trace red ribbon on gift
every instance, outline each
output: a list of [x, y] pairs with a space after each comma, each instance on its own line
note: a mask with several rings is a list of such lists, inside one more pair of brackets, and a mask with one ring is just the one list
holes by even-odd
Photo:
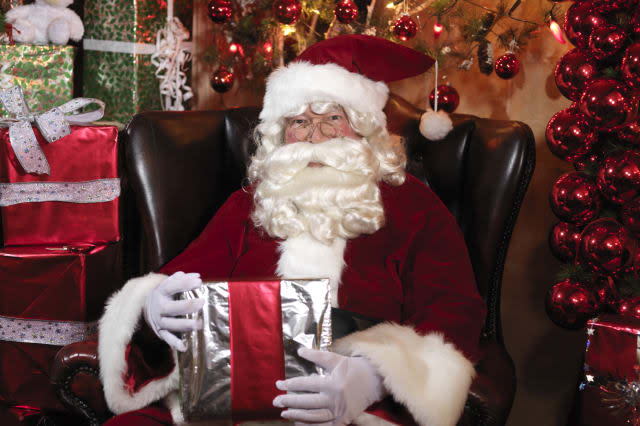
[[[229, 312], [231, 359], [231, 404], [234, 421], [242, 421], [272, 419], [280, 418], [281, 409], [273, 407], [272, 401], [276, 396], [286, 393], [275, 388], [275, 381], [285, 379], [284, 351], [280, 289], [280, 281], [259, 281], [257, 282], [231, 282], [229, 286]], [[252, 371], [260, 371], [259, 377], [253, 376]]]

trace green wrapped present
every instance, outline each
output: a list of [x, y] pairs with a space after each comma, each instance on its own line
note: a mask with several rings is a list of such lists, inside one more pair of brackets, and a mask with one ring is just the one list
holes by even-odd
[[[22, 88], [27, 104], [32, 112], [40, 112], [61, 105], [73, 97], [73, 63], [75, 51], [74, 46], [32, 45], [0, 45], [0, 69], [2, 69], [0, 78], [6, 86], [16, 85]], [[0, 115], [7, 115], [6, 111], [0, 106]]]
[[[84, 22], [85, 26], [83, 68], [83, 96], [101, 99], [108, 105], [104, 118], [110, 121], [125, 123], [135, 114], [140, 111], [161, 109], [161, 100], [158, 85], [158, 80], [155, 75], [156, 68], [151, 62], [151, 54], [155, 52], [156, 34], [167, 23], [167, 2], [154, 0], [85, 0]], [[191, 25], [192, 1], [177, 1], [175, 7], [175, 13], [187, 26]]]

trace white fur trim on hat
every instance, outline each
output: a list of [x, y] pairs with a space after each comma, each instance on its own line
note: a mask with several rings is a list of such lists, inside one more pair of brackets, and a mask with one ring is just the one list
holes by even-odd
[[[123, 379], [127, 369], [127, 363], [125, 357], [126, 349], [139, 323], [147, 294], [151, 291], [165, 279], [166, 275], [152, 273], [145, 276], [129, 280], [124, 287], [113, 295], [107, 303], [104, 314], [100, 320], [99, 329], [98, 351], [100, 368], [100, 376], [103, 384], [106, 402], [111, 411], [118, 414], [142, 408], [164, 397], [171, 391], [177, 389], [179, 382], [178, 369], [174, 367], [168, 376], [153, 380], [142, 387], [136, 393], [130, 393]], [[174, 360], [177, 359], [174, 350]]]
[[382, 123], [387, 123], [383, 112], [388, 96], [388, 86], [383, 82], [376, 82], [360, 74], [351, 72], [340, 66], [332, 63], [327, 64], [315, 65], [308, 62], [300, 62], [296, 61], [275, 70], [268, 77], [262, 111], [259, 117], [262, 122], [275, 121], [304, 105], [318, 101], [334, 102], [362, 113], [371, 113]]
[[472, 363], [451, 343], [446, 342], [441, 333], [432, 333], [422, 336], [411, 327], [392, 323], [382, 323], [368, 329], [351, 334], [333, 343], [331, 350], [343, 355], [354, 356], [364, 356], [374, 364], [382, 377], [385, 386], [392, 395], [395, 401], [405, 405], [419, 425], [426, 426], [454, 426], [460, 418], [475, 371]]

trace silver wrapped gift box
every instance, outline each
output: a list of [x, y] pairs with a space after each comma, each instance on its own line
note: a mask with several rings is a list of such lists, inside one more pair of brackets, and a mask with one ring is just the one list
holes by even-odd
[[245, 421], [278, 419], [281, 410], [272, 406], [273, 397], [283, 393], [275, 388], [275, 380], [322, 372], [314, 364], [298, 356], [297, 350], [302, 347], [326, 350], [331, 343], [331, 308], [329, 298], [329, 279], [303, 280], [206, 282], [198, 289], [183, 293], [182, 299], [205, 298], [207, 302], [202, 311], [203, 329], [183, 336], [187, 351], [178, 355], [178, 364], [180, 375], [180, 406], [186, 421], [221, 420]]

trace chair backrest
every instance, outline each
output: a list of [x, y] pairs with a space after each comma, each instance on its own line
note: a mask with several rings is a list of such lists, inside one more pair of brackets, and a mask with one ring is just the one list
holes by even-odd
[[[226, 198], [241, 186], [253, 147], [252, 133], [260, 109], [251, 107], [219, 111], [175, 112], [145, 112], [134, 117], [122, 134], [127, 181], [126, 190], [134, 201], [125, 214], [125, 233], [128, 237], [127, 250], [131, 275], [156, 270], [182, 251], [200, 232]], [[400, 98], [392, 98], [386, 108], [390, 129], [405, 137], [408, 157], [407, 170], [432, 187], [455, 216], [464, 234], [476, 276], [479, 290], [487, 302], [488, 312], [484, 331], [485, 337], [502, 340], [499, 306], [502, 274], [509, 240], [535, 163], [534, 139], [530, 129], [524, 123], [481, 119], [471, 116], [453, 115], [454, 128], [444, 141], [428, 142], [417, 130], [421, 112]]]

